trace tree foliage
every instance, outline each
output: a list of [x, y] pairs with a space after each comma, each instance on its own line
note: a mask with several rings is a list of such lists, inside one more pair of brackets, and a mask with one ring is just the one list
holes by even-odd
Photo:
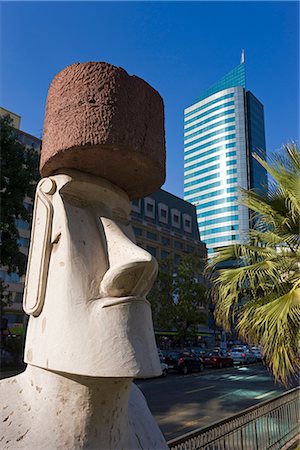
[[156, 329], [177, 331], [180, 338], [184, 339], [189, 336], [194, 334], [200, 324], [206, 322], [206, 316], [200, 308], [206, 303], [206, 288], [197, 281], [197, 275], [199, 271], [199, 259], [193, 255], [188, 255], [181, 258], [179, 265], [175, 266], [171, 258], [167, 258], [159, 262], [159, 271], [157, 279], [148, 297], [152, 305], [153, 321]]
[[[0, 118], [0, 135], [1, 157], [0, 161], [1, 173], [1, 216], [0, 221], [1, 243], [1, 266], [7, 268], [8, 272], [17, 272], [21, 275], [25, 273], [26, 257], [21, 251], [18, 243], [19, 235], [15, 220], [20, 219], [26, 221], [30, 221], [31, 217], [24, 204], [24, 200], [26, 196], [33, 198], [36, 183], [39, 178], [38, 165], [39, 156], [35, 149], [24, 146], [18, 142], [15, 130], [12, 125], [12, 120], [8, 115]], [[1, 300], [6, 301], [5, 287], [2, 280], [1, 287]]]
[[[238, 333], [248, 341], [262, 346], [265, 358], [276, 379], [287, 384], [290, 376], [296, 373], [299, 368], [300, 308], [300, 240], [299, 234], [300, 200], [300, 154], [296, 144], [286, 144], [280, 153], [274, 155], [269, 163], [254, 154], [256, 160], [266, 169], [272, 178], [267, 192], [260, 194], [250, 190], [242, 190], [241, 202], [252, 211], [255, 226], [250, 230], [248, 244], [237, 244], [221, 249], [208, 265], [213, 283], [212, 293], [216, 303], [215, 311], [217, 322], [226, 329], [230, 329], [232, 323], [236, 323]], [[225, 262], [226, 268], [220, 269]]]

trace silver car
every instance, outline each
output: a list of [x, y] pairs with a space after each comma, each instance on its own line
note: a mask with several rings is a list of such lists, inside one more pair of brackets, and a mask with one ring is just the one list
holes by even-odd
[[262, 361], [262, 352], [260, 348], [256, 346], [252, 346], [250, 350], [251, 350], [251, 351], [255, 356], [257, 360], [258, 361]]
[[247, 348], [242, 346], [238, 347], [233, 347], [230, 352], [230, 355], [233, 360], [235, 364], [247, 364], [256, 362], [257, 360], [256, 356]]

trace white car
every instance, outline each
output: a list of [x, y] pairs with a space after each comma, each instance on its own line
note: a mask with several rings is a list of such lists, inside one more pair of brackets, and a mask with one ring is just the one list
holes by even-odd
[[160, 363], [162, 372], [162, 376], [164, 377], [167, 376], [168, 372], [168, 365], [166, 364], [160, 359]]
[[243, 346], [238, 346], [240, 347], [233, 347], [230, 352], [230, 355], [233, 360], [235, 364], [246, 364], [253, 363], [257, 361], [256, 357], [250, 350]]
[[256, 346], [252, 346], [250, 350], [251, 350], [251, 351], [255, 356], [257, 360], [258, 361], [262, 361], [262, 352], [260, 348]]

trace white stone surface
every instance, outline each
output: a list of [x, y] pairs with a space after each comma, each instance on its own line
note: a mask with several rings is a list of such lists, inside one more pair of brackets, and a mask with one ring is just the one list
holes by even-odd
[[144, 397], [132, 381], [134, 377], [153, 377], [161, 374], [153, 330], [150, 306], [145, 296], [151, 288], [157, 274], [157, 263], [149, 253], [135, 245], [132, 230], [128, 220], [130, 203], [127, 195], [110, 182], [72, 170], [41, 180], [37, 189], [30, 251], [24, 296], [24, 309], [30, 316], [27, 333], [24, 359], [29, 365], [22, 375], [1, 381], [1, 448], [17, 449], [167, 449], [167, 445], [147, 406]]

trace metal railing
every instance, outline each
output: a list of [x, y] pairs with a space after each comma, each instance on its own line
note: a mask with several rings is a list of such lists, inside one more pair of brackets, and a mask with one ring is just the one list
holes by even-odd
[[280, 450], [284, 445], [295, 437], [299, 431], [300, 405], [300, 387], [297, 387], [273, 399], [264, 402], [249, 408], [222, 421], [215, 423], [210, 426], [199, 429], [167, 442], [171, 450], [276, 450]]

